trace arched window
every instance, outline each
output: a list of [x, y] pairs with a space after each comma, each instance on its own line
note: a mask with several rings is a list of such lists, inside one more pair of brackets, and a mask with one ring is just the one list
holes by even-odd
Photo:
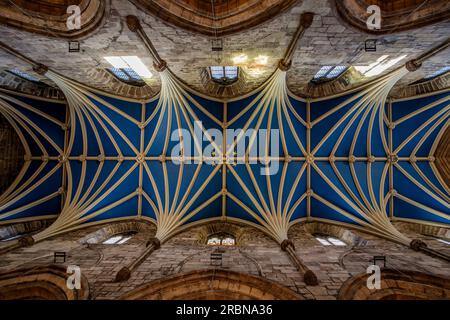
[[117, 234], [113, 236], [102, 242], [104, 244], [122, 244], [126, 243], [129, 239], [131, 239], [134, 234], [136, 234], [136, 232], [129, 232], [127, 233], [121, 234]]
[[207, 243], [208, 245], [215, 246], [234, 246], [236, 243], [235, 238], [231, 235], [223, 233], [222, 234], [218, 234], [212, 235], [208, 238]]
[[315, 234], [314, 236], [318, 242], [319, 241], [322, 245], [327, 246], [346, 246], [346, 243], [342, 241], [341, 240], [327, 235], [319, 234]]
[[228, 85], [233, 83], [237, 81], [238, 80], [239, 70], [237, 66], [212, 66], [211, 65], [210, 70], [211, 79], [216, 82], [223, 85]]

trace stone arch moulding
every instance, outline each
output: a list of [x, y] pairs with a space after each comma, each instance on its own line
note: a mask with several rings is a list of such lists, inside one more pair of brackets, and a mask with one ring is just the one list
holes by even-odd
[[[79, 39], [98, 29], [108, 14], [111, 0], [72, 0], [68, 1], [54, 0], [42, 0], [36, 3], [36, 1], [20, 0], [16, 0], [13, 5], [11, 1], [0, 1], [0, 24], [16, 28], [30, 32], [41, 34], [52, 37], [59, 37], [69, 39]], [[67, 26], [67, 20], [73, 13], [67, 13], [68, 4], [76, 5], [80, 8], [81, 18], [81, 25], [80, 29], [69, 30]]]
[[[413, 0], [330, 0], [333, 8], [337, 14], [344, 22], [360, 31], [371, 34], [385, 34], [415, 29], [436, 23], [450, 18], [450, 2], [446, 0], [431, 0], [422, 6]], [[377, 29], [371, 30], [367, 28], [366, 22], [371, 14], [367, 12], [367, 8], [371, 5], [378, 5], [381, 10], [382, 22], [381, 29]], [[412, 11], [415, 14], [411, 15]]]
[[209, 36], [225, 36], [245, 30], [263, 23], [286, 11], [300, 1], [298, 0], [241, 0], [237, 1], [219, 0], [215, 0], [214, 14], [210, 1], [196, 0], [192, 1], [184, 0], [129, 0], [139, 8], [148, 13], [153, 15], [170, 24], [184, 29], [190, 31], [200, 33]]
[[92, 244], [101, 243], [106, 240], [112, 236], [119, 234], [130, 232], [134, 232], [138, 233], [141, 232], [152, 236], [155, 232], [155, 226], [151, 221], [130, 219], [129, 220], [114, 222], [105, 222], [105, 224], [99, 226], [99, 229], [85, 236], [79, 240], [80, 243], [85, 244]]
[[121, 299], [128, 300], [236, 300], [303, 300], [304, 298], [291, 290], [268, 280], [262, 278], [240, 273], [213, 269], [214, 270], [200, 270], [181, 274], [171, 277], [154, 281], [125, 294]]
[[8, 241], [8, 239], [13, 238], [20, 237], [33, 234], [42, 230], [43, 230], [49, 226], [54, 222], [55, 218], [50, 218], [48, 219], [35, 219], [27, 221], [20, 222], [14, 223], [7, 223], [4, 225], [0, 224], [0, 241]]
[[238, 244], [243, 232], [244, 228], [249, 227], [249, 226], [228, 221], [227, 222], [219, 221], [213, 221], [215, 222], [210, 222], [197, 226], [192, 227], [200, 227], [197, 236], [197, 240], [199, 244], [206, 244], [208, 237], [217, 234], [228, 234], [232, 235], [235, 239]]
[[383, 269], [381, 273], [381, 289], [368, 290], [367, 285], [367, 278], [371, 275], [366, 273], [362, 273], [348, 279], [342, 286], [338, 294], [338, 300], [431, 300], [450, 299], [450, 279], [413, 271], [408, 271], [404, 270], [400, 271], [389, 269]]
[[0, 273], [0, 300], [25, 300], [29, 299], [38, 300], [86, 300], [89, 296], [89, 285], [87, 279], [81, 274], [81, 290], [72, 290], [68, 288], [66, 284], [68, 276], [65, 266], [51, 265], [25, 269], [19, 269], [7, 272]]

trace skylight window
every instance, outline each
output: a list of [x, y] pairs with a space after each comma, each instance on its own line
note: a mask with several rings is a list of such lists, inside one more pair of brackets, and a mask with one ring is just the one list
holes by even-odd
[[446, 73], [450, 71], [450, 66], [446, 66], [423, 78], [426, 79], [428, 79], [427, 80], [435, 78]]
[[421, 83], [428, 81], [429, 81], [438, 77], [449, 72], [450, 72], [450, 66], [446, 66], [444, 67], [443, 67], [433, 73], [428, 75], [423, 78], [412, 83], [411, 84], [411, 85]]
[[1, 239], [0, 242], [4, 242], [14, 240], [22, 237], [23, 236], [22, 234], [18, 234], [7, 238]]
[[116, 244], [123, 244], [127, 242], [128, 240], [132, 238], [132, 236], [136, 233], [130, 232], [132, 233], [121, 234], [113, 236], [104, 241], [103, 244], [109, 244], [107, 245]]
[[218, 234], [211, 236], [208, 239], [207, 244], [213, 246], [234, 246], [235, 244], [235, 239], [233, 236], [226, 234], [221, 234], [217, 235]]
[[337, 66], [324, 66], [320, 68], [320, 69], [313, 78], [312, 82], [320, 82], [329, 81], [338, 78], [343, 72], [347, 70], [346, 66], [339, 65]]
[[315, 235], [316, 240], [325, 246], [346, 246], [346, 244], [342, 241], [336, 238], [327, 236], [325, 235]]
[[383, 55], [373, 63], [363, 66], [355, 66], [354, 68], [362, 74], [367, 77], [371, 77], [376, 76], [382, 73], [386, 70], [390, 68], [395, 65], [406, 57], [408, 55], [403, 55], [396, 58], [388, 59], [390, 55]]
[[213, 80], [222, 84], [230, 84], [234, 82], [238, 79], [238, 67], [236, 66], [211, 66], [210, 69], [211, 77]]
[[17, 68], [15, 68], [10, 70], [9, 71], [9, 72], [24, 79], [34, 82], [39, 82], [39, 80], [27, 73]]
[[112, 66], [109, 70], [119, 79], [122, 81], [135, 84], [145, 84], [144, 80], [152, 77], [152, 74], [149, 70], [140, 59], [136, 56], [123, 56], [119, 57], [104, 57]]
[[438, 241], [445, 244], [450, 245], [450, 241], [449, 241], [442, 239], [438, 238], [437, 241]]

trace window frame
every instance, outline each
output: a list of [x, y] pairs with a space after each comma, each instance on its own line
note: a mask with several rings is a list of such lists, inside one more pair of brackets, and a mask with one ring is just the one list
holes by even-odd
[[[131, 85], [141, 87], [146, 85], [145, 81], [132, 69], [130, 68], [123, 68], [109, 67], [111, 68], [107, 68], [108, 72], [114, 76], [115, 78], [121, 82]], [[116, 73], [121, 72], [128, 77], [128, 80], [122, 78]], [[131, 75], [129, 70], [131, 70], [139, 79], [138, 79], [133, 75]]]
[[447, 74], [450, 73], [450, 66], [445, 66], [437, 70], [431, 74], [424, 77], [409, 84], [410, 85], [414, 85], [431, 81], [437, 78]]
[[[206, 243], [208, 246], [225, 247], [231, 247], [236, 246], [236, 238], [232, 235], [228, 233], [217, 233], [208, 236]], [[224, 241], [229, 239], [231, 239], [233, 240], [233, 244], [224, 244]], [[214, 239], [215, 239], [219, 240], [219, 244], [213, 243], [209, 243], [209, 242]]]
[[[101, 242], [102, 245], [119, 245], [127, 243], [132, 237], [138, 233], [136, 232], [131, 231], [129, 232], [119, 233], [112, 235], [111, 235], [106, 239], [102, 241]], [[114, 239], [117, 238], [117, 240], [113, 242], [109, 242], [107, 241], [111, 241], [111, 239]]]
[[[313, 77], [310, 82], [317, 84], [333, 81], [341, 77], [349, 68], [348, 66], [342, 65], [324, 65], [319, 69]], [[337, 74], [332, 76], [333, 77], [329, 77], [330, 74], [334, 74], [332, 73], [338, 68], [342, 70], [339, 70]], [[325, 70], [327, 71], [323, 71], [324, 68], [329, 68]]]
[[344, 247], [348, 245], [347, 243], [336, 237], [330, 235], [317, 233], [318, 234], [313, 234], [313, 236], [318, 242], [324, 246], [340, 247]]
[[15, 68], [11, 69], [7, 69], [6, 71], [11, 74], [24, 80], [37, 84], [41, 82], [40, 80], [26, 72], [18, 68]]
[[[208, 71], [211, 80], [221, 85], [229, 85], [233, 84], [239, 80], [240, 70], [239, 66], [234, 66], [230, 65], [226, 66], [212, 65], [214, 66], [209, 66]], [[219, 68], [223, 69], [221, 71], [222, 76], [223, 77], [219, 78], [213, 74], [219, 72], [221, 72], [216, 69], [218, 69]], [[233, 77], [230, 76], [230, 73], [232, 73]], [[234, 68], [231, 71], [230, 68]]]

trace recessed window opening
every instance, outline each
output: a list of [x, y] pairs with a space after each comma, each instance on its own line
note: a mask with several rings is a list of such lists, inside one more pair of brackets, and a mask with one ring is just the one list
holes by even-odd
[[337, 78], [341, 75], [347, 70], [346, 66], [339, 65], [337, 66], [325, 66], [321, 67], [319, 71], [316, 74], [311, 81], [314, 83], [318, 83], [330, 81]]
[[211, 79], [218, 83], [222, 84], [223, 85], [228, 85], [233, 83], [238, 80], [238, 76], [239, 70], [237, 66], [212, 66], [211, 65], [210, 70]]
[[11, 73], [23, 79], [33, 82], [39, 82], [39, 80], [38, 79], [23, 71], [17, 68], [13, 68], [15, 69], [7, 70]]
[[208, 245], [215, 246], [234, 246], [236, 243], [235, 238], [231, 235], [223, 233], [219, 234], [212, 235], [208, 238], [207, 243]]
[[145, 85], [145, 79], [150, 79], [152, 76], [152, 74], [139, 57], [135, 56], [122, 56], [118, 57], [104, 57], [113, 67], [107, 69], [117, 77], [120, 80], [127, 83], [140, 86]]
[[15, 235], [8, 237], [4, 239], [1, 239], [0, 242], [4, 242], [18, 239], [22, 237], [24, 235], [22, 234], [18, 234], [16, 235]]
[[396, 58], [393, 58], [389, 59], [389, 55], [383, 55], [374, 62], [370, 64], [366, 65], [360, 65], [354, 66], [355, 69], [363, 75], [367, 77], [373, 77], [378, 75], [382, 73], [386, 70], [392, 67], [408, 56], [406, 55], [402, 55]]
[[450, 241], [439, 238], [437, 238], [437, 242], [438, 241], [445, 244], [450, 245]]
[[434, 79], [449, 72], [450, 72], [450, 66], [446, 66], [439, 69], [431, 74], [428, 75], [423, 78], [416, 81], [410, 84], [411, 85], [412, 85], [429, 81]]
[[119, 234], [115, 235], [102, 242], [104, 244], [109, 244], [107, 245], [114, 244], [123, 244], [125, 243], [133, 237], [136, 233], [137, 232], [127, 232], [129, 233]]
[[342, 241], [339, 239], [326, 235], [319, 234], [315, 234], [314, 236], [318, 242], [325, 246], [346, 246], [346, 243]]

